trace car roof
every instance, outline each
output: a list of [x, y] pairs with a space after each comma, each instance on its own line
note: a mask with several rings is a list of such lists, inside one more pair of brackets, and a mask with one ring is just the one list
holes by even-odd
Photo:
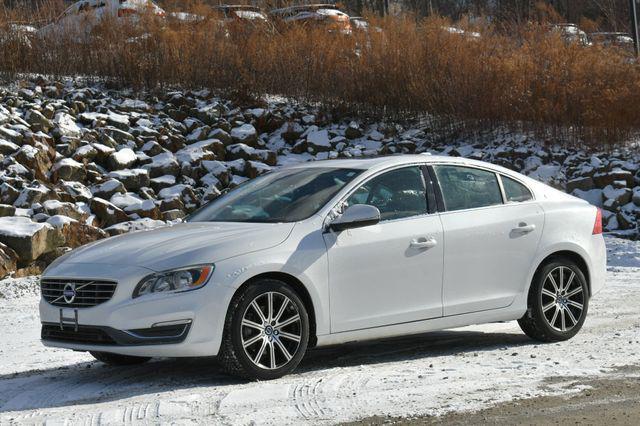
[[424, 154], [404, 154], [400, 155], [383, 156], [357, 159], [345, 159], [323, 160], [296, 164], [288, 167], [295, 168], [307, 168], [316, 167], [320, 168], [324, 167], [329, 168], [347, 168], [367, 170], [376, 169], [382, 169], [398, 165], [422, 163], [428, 164], [435, 163], [448, 163], [492, 168], [497, 171], [509, 173], [514, 172], [500, 166], [476, 160], [460, 157], [443, 156]]

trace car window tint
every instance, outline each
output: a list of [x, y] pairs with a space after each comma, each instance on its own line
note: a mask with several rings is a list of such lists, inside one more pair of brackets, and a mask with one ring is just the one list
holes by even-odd
[[391, 220], [420, 215], [427, 214], [426, 188], [422, 172], [419, 167], [409, 167], [388, 172], [371, 179], [358, 188], [347, 200], [347, 205], [367, 204], [377, 207], [380, 211], [382, 220]]
[[531, 193], [525, 186], [511, 178], [505, 176], [501, 176], [502, 181], [507, 201], [510, 202], [523, 202], [531, 200], [533, 198]]
[[496, 174], [488, 171], [472, 168], [460, 166], [435, 166], [434, 168], [441, 188], [445, 206], [448, 211], [452, 211], [477, 208], [501, 204], [503, 202], [501, 193]]

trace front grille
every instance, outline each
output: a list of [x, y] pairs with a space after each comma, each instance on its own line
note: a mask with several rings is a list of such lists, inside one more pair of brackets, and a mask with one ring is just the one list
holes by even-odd
[[116, 343], [103, 329], [95, 327], [79, 325], [77, 331], [75, 325], [63, 325], [62, 330], [58, 324], [42, 324], [41, 338], [44, 340], [87, 344], [106, 345], [115, 345]]
[[99, 305], [111, 299], [118, 283], [110, 281], [69, 279], [41, 279], [41, 286], [42, 295], [46, 301], [55, 306], [73, 308], [86, 308]]

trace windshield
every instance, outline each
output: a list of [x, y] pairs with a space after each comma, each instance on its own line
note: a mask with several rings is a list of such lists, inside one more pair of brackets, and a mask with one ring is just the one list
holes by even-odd
[[307, 219], [318, 211], [346, 185], [362, 172], [362, 170], [337, 168], [314, 168], [303, 169], [289, 169], [270, 173], [248, 182], [213, 201], [194, 213], [187, 221], [192, 222], [247, 222], [266, 223], [293, 222]]

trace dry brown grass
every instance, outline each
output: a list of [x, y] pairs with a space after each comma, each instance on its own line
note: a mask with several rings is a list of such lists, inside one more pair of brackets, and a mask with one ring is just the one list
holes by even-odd
[[123, 85], [151, 89], [168, 85], [179, 85], [186, 88], [206, 87], [247, 100], [268, 94], [279, 94], [304, 102], [318, 102], [330, 109], [388, 117], [429, 115], [435, 122], [454, 130], [475, 130], [508, 125], [600, 144], [618, 142], [635, 133], [640, 125], [640, 109], [633, 106], [640, 92], [640, 67], [625, 54], [617, 50], [568, 44], [542, 27], [530, 26], [505, 33], [486, 26], [480, 39], [450, 33], [442, 29], [450, 24], [443, 19], [433, 18], [418, 22], [410, 17], [388, 18], [374, 22], [383, 30], [349, 36], [331, 34], [320, 28], [292, 28], [277, 33], [222, 26], [212, 17], [196, 25], [183, 25], [146, 18], [136, 28], [106, 21], [92, 32], [89, 42], [78, 43], [69, 38], [33, 39], [28, 47], [7, 28], [7, 14], [0, 24], [0, 72], [10, 78], [19, 73], [41, 73], [56, 77], [79, 75], [112, 80]]

